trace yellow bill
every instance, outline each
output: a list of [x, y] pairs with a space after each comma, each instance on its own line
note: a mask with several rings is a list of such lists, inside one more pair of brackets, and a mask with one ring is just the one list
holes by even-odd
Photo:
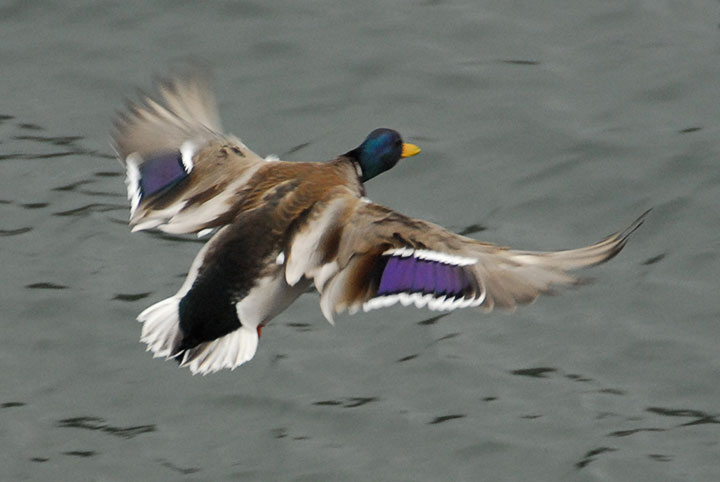
[[407, 143], [403, 143], [401, 157], [402, 158], [410, 157], [418, 154], [421, 150], [419, 147], [413, 144]]

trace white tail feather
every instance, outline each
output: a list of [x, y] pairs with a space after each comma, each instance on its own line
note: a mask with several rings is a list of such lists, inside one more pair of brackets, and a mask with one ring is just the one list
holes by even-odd
[[[181, 365], [189, 368], [193, 374], [204, 374], [213, 373], [225, 368], [233, 369], [250, 360], [255, 355], [258, 343], [258, 334], [256, 328], [244, 326], [215, 340], [206, 342], [184, 352]], [[175, 355], [183, 336], [179, 328], [179, 297], [175, 296], [156, 303], [145, 310], [138, 316], [138, 321], [143, 323], [141, 342], [147, 344], [148, 351], [152, 351], [154, 357], [163, 357], [168, 358]]]
[[187, 366], [193, 374], [205, 374], [213, 373], [225, 368], [233, 369], [250, 360], [255, 355], [258, 343], [258, 334], [255, 328], [243, 326], [238, 329], [213, 341], [203, 343], [185, 353], [181, 366]]
[[148, 350], [153, 352], [154, 357], [169, 357], [180, 342], [182, 338], [182, 334], [179, 328], [179, 303], [180, 299], [176, 297], [171, 297], [157, 303], [144, 310], [137, 318], [143, 325], [141, 338], [141, 342], [146, 343]]

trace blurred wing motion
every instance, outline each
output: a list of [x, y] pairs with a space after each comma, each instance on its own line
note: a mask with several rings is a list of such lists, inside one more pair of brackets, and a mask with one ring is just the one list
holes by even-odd
[[222, 134], [215, 100], [205, 78], [198, 74], [171, 80], [160, 80], [157, 84], [158, 95], [154, 97], [143, 94], [139, 103], [129, 103], [126, 112], [118, 113], [114, 124], [113, 145], [119, 158], [127, 168], [128, 198], [131, 202], [131, 224], [134, 231], [155, 228], [171, 233], [192, 233], [226, 224], [232, 219], [232, 206], [235, 195], [265, 160], [246, 147], [239, 139]]

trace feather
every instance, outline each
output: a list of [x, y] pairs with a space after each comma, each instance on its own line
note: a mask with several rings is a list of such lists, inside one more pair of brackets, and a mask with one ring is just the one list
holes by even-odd
[[[577, 284], [580, 280], [568, 272], [603, 262], [617, 255], [629, 237], [643, 222], [646, 212], [624, 230], [584, 248], [553, 252], [518, 251], [478, 241], [455, 234], [433, 224], [403, 216], [380, 206], [358, 202], [354, 212], [345, 225], [338, 250], [340, 260], [349, 259], [326, 283], [328, 289], [321, 292], [321, 304], [325, 317], [329, 320], [352, 305], [360, 303], [365, 310], [389, 306], [398, 302], [442, 310], [451, 310], [468, 306], [480, 306], [488, 310], [495, 308], [514, 310], [516, 306], [531, 303], [541, 294], [552, 293], [555, 287]], [[366, 253], [370, 246], [388, 246], [392, 247], [370, 257], [364, 255], [362, 264], [357, 261], [357, 253]], [[375, 272], [367, 266], [376, 266]]]

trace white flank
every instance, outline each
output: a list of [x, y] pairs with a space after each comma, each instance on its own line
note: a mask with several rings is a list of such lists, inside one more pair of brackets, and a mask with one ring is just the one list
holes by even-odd
[[275, 262], [276, 262], [277, 265], [281, 265], [284, 264], [285, 260], [285, 256], [284, 252], [280, 252], [277, 257]]
[[267, 162], [276, 162], [280, 160], [278, 156], [273, 154], [271, 154], [267, 156], [266, 155], [265, 160]]
[[307, 283], [300, 283], [291, 287], [286, 282], [280, 267], [272, 275], [259, 279], [246, 296], [235, 305], [238, 318], [244, 326], [255, 330], [263, 321], [271, 319], [285, 309], [290, 304], [305, 290]]
[[140, 180], [140, 172], [138, 166], [138, 164], [141, 160], [137, 153], [133, 153], [128, 156], [127, 157], [125, 162], [127, 171], [126, 177], [127, 193], [128, 200], [131, 200], [131, 207], [130, 220], [134, 215], [136, 210], [139, 205], [141, 198], [141, 191], [139, 182]]
[[204, 237], [212, 233], [214, 229], [215, 228], [207, 228], [202, 230], [201, 230], [197, 233], [197, 237], [200, 238]]
[[192, 171], [193, 167], [193, 156], [195, 155], [197, 148], [196, 144], [188, 140], [183, 143], [180, 148], [181, 156], [182, 163], [185, 171], [188, 175]]

